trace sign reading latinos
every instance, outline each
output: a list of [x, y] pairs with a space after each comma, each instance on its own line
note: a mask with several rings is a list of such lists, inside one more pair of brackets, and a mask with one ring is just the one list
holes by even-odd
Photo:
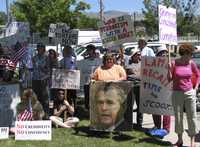
[[15, 126], [16, 131], [15, 132], [15, 140], [51, 140], [52, 138], [52, 126], [51, 121], [16, 121]]
[[173, 45], [171, 44], [177, 45], [177, 32], [176, 15], [176, 9], [171, 8], [167, 8], [166, 6], [159, 5], [159, 41], [166, 44], [170, 44]]
[[78, 70], [74, 70], [58, 69], [53, 69], [52, 76], [52, 87], [50, 88], [65, 89], [80, 89], [80, 71]]
[[164, 115], [173, 115], [173, 111], [171, 99], [171, 83], [169, 83], [167, 78], [168, 68], [168, 60], [167, 58], [159, 57], [142, 57], [141, 72], [141, 77], [140, 98], [140, 108], [141, 112], [153, 114]]
[[20, 101], [20, 87], [18, 83], [13, 83], [15, 84], [1, 84], [0, 87], [0, 120], [0, 127], [5, 127], [14, 126], [14, 122], [16, 119], [16, 107], [17, 105]]
[[0, 139], [8, 139], [9, 137], [9, 128], [7, 127], [0, 127]]
[[105, 47], [112, 47], [114, 45], [120, 45], [126, 42], [134, 41], [133, 40], [133, 35], [134, 37], [133, 28], [133, 24], [130, 15], [123, 15], [125, 16], [115, 17], [117, 18], [112, 18], [104, 22], [100, 22], [99, 25], [99, 29], [102, 41]]

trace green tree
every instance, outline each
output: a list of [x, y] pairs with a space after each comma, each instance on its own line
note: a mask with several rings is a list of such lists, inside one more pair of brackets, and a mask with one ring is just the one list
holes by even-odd
[[[48, 31], [49, 25], [50, 23], [54, 23], [63, 22], [67, 24], [72, 28], [76, 28], [80, 23], [81, 25], [82, 18], [86, 18], [83, 13], [85, 10], [90, 8], [90, 5], [81, 1], [77, 3], [77, 0], [16, 0], [12, 6], [12, 13], [16, 20], [19, 21], [27, 21], [31, 24], [30, 25], [31, 32], [40, 32], [43, 34], [41, 35], [46, 35]], [[94, 26], [94, 28], [96, 24], [94, 22]], [[93, 27], [93, 25], [90, 25], [90, 27]]]
[[6, 23], [7, 17], [5, 13], [5, 12], [0, 11], [0, 25], [5, 25]]
[[161, 4], [168, 6], [173, 7], [177, 9], [177, 30], [179, 35], [185, 35], [188, 33], [200, 34], [200, 30], [196, 28], [199, 24], [199, 22], [195, 20], [197, 19], [196, 12], [198, 12], [199, 8], [199, 1], [197, 0], [183, 0], [185, 1], [177, 0], [144, 0], [143, 3], [145, 8], [143, 9], [143, 13], [145, 17], [144, 24], [146, 29], [147, 35], [152, 36], [156, 34], [158, 34], [158, 5]]

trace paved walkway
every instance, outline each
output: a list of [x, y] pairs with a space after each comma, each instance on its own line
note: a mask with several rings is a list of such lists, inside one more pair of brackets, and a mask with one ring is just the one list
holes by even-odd
[[[174, 131], [174, 123], [175, 121], [173, 115], [171, 118], [171, 129], [170, 133], [163, 138], [163, 141], [168, 141], [172, 143], [173, 144], [175, 144], [178, 138], [177, 137], [176, 133]], [[144, 128], [152, 128], [154, 126], [153, 122], [152, 115], [148, 114], [144, 114], [144, 118], [143, 125]], [[189, 135], [188, 137], [186, 130], [183, 135], [184, 145], [185, 146], [190, 146], [190, 140]], [[200, 147], [200, 131], [199, 133], [196, 137], [196, 147]], [[198, 112], [197, 125], [200, 129], [200, 112]], [[187, 124], [187, 120], [185, 114], [184, 116], [184, 128], [188, 129]], [[133, 118], [135, 118], [135, 113], [134, 116]], [[135, 123], [135, 120], [134, 121]]]

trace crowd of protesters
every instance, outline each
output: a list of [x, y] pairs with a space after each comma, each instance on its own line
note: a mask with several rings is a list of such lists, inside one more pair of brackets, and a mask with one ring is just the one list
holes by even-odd
[[[64, 46], [63, 51], [63, 58], [58, 62], [58, 53], [51, 48], [47, 53], [43, 44], [37, 44], [37, 54], [31, 58], [32, 66], [29, 71], [31, 74], [31, 84], [27, 84], [24, 90], [21, 102], [17, 108], [20, 112], [31, 105], [33, 107], [33, 120], [50, 119], [56, 125], [67, 128], [75, 127], [79, 123], [78, 114], [76, 114], [76, 99], [77, 95], [76, 90], [67, 90], [57, 89], [56, 94], [52, 95], [51, 91], [51, 77], [53, 68], [60, 68], [70, 70], [77, 70], [76, 56], [71, 46]], [[191, 146], [195, 146], [195, 135], [197, 134], [196, 115], [196, 106], [195, 102], [196, 98], [195, 93], [199, 85], [199, 72], [196, 64], [190, 59], [195, 48], [188, 44], [184, 44], [179, 47], [180, 57], [170, 63], [169, 66], [168, 79], [173, 82], [173, 89], [172, 100], [175, 113], [175, 131], [178, 135], [178, 140], [176, 145], [180, 147], [183, 143], [182, 135], [184, 130], [183, 127], [183, 112], [185, 107], [189, 128], [188, 133], [191, 138]], [[143, 39], [138, 40], [138, 49], [133, 50], [131, 55], [127, 62], [123, 62], [121, 54], [118, 62], [113, 53], [106, 53], [103, 57], [103, 63], [98, 62], [95, 66], [91, 67], [91, 75], [88, 76], [88, 80], [84, 84], [85, 105], [88, 110], [89, 106], [89, 87], [91, 80], [102, 81], [112, 81], [131, 80], [136, 81], [134, 89], [135, 98], [137, 106], [137, 128], [142, 128], [143, 119], [143, 115], [140, 111], [139, 107], [140, 95], [140, 85], [141, 75], [140, 77], [141, 59], [142, 56], [149, 56], [153, 57], [158, 56], [167, 57], [168, 52], [167, 48], [159, 48], [155, 54], [151, 48], [147, 47], [147, 42]], [[169, 134], [170, 130], [170, 116], [152, 115], [155, 126], [154, 128], [161, 129], [161, 125]], [[96, 50], [95, 46], [90, 44], [86, 48], [85, 60], [92, 61], [100, 57], [100, 52]], [[0, 77], [2, 81], [4, 78], [5, 72], [1, 64], [0, 66]], [[53, 109], [52, 114], [49, 114], [50, 111], [49, 106], [49, 100], [53, 100]], [[7, 58], [2, 47], [0, 46], [1, 59]], [[197, 81], [195, 85], [192, 84], [192, 75], [195, 74]], [[24, 68], [20, 70], [20, 74], [24, 72]], [[19, 48], [19, 43], [14, 47]], [[75, 114], [78, 117], [74, 117], [74, 112]]]

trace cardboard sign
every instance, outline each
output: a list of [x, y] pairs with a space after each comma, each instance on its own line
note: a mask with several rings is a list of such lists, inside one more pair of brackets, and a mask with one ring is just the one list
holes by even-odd
[[74, 70], [58, 69], [53, 69], [52, 76], [52, 87], [50, 88], [63, 89], [80, 89], [80, 71], [78, 70]]
[[165, 6], [159, 5], [159, 40], [161, 43], [177, 45], [177, 32], [176, 15], [176, 9], [172, 8], [168, 8]]
[[1, 83], [0, 86], [0, 118], [0, 127], [7, 127], [14, 126], [14, 122], [16, 117], [16, 109], [17, 105], [20, 101], [20, 88], [19, 83], [14, 83], [6, 84]]
[[24, 34], [24, 36], [29, 37], [30, 35], [30, 30], [29, 23], [27, 22], [11, 22], [6, 29], [6, 36], [11, 36], [17, 34]]
[[172, 93], [171, 88], [171, 83], [169, 83], [167, 78], [168, 68], [168, 60], [167, 58], [159, 57], [150, 57], [144, 56], [146, 57], [142, 57], [141, 71], [141, 75], [140, 96], [140, 111], [146, 113], [162, 115], [173, 115], [174, 111], [173, 110], [171, 96]]
[[56, 31], [56, 24], [50, 24], [49, 29], [48, 37], [55, 37]]
[[62, 45], [77, 45], [78, 43], [78, 34], [79, 30], [77, 29], [71, 29], [73, 30], [69, 30], [68, 33], [67, 31], [65, 37], [62, 38]]
[[84, 84], [89, 84], [91, 77], [92, 73], [94, 72], [96, 68], [102, 64], [102, 59], [98, 58], [96, 58], [92, 60], [90, 59], [85, 59], [78, 61], [77, 62], [77, 66], [78, 68], [81, 72], [81, 79], [80, 84], [82, 88]]
[[125, 16], [115, 17], [117, 18], [112, 18], [104, 22], [100, 22], [99, 25], [99, 29], [102, 41], [105, 47], [111, 47], [115, 45], [120, 45], [126, 42], [130, 42], [133, 41], [134, 34], [133, 31], [133, 24], [130, 15], [123, 15]]
[[8, 139], [9, 137], [9, 128], [7, 127], [0, 127], [0, 139]]
[[132, 130], [132, 101], [133, 97], [132, 92], [132, 88], [133, 84], [129, 81], [117, 82], [107, 82], [95, 81], [97, 82], [92, 82], [90, 85], [90, 120], [91, 124], [90, 125], [90, 129], [94, 130], [103, 131], [125, 131]]
[[16, 131], [15, 134], [15, 140], [51, 140], [52, 138], [52, 126], [51, 121], [16, 121], [15, 126]]

